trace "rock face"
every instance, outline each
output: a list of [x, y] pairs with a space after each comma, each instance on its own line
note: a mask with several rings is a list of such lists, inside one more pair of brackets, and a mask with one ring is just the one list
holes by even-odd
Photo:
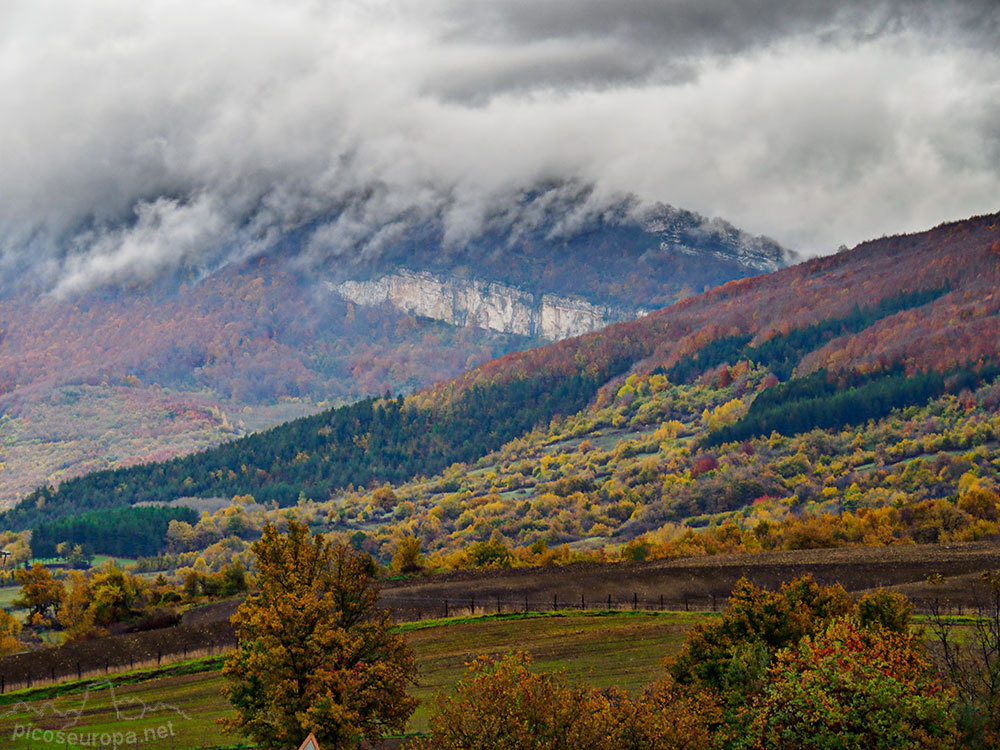
[[401, 270], [369, 281], [347, 281], [330, 285], [332, 291], [357, 304], [374, 306], [388, 303], [398, 310], [414, 315], [440, 320], [455, 325], [476, 327], [549, 340], [557, 340], [583, 334], [622, 320], [638, 317], [649, 311], [638, 308], [632, 309], [593, 304], [585, 300], [549, 294], [536, 295], [502, 283], [456, 277], [443, 277], [428, 273]]
[[718, 218], [706, 219], [690, 212], [661, 205], [641, 220], [642, 229], [650, 235], [659, 238], [659, 249], [696, 257], [710, 256], [722, 260], [734, 261], [757, 272], [768, 273], [783, 267], [797, 256], [768, 238], [749, 234]]

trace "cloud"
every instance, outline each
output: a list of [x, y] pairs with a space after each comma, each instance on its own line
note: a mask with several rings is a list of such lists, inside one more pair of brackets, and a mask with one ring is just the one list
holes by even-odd
[[193, 256], [203, 260], [209, 249], [224, 242], [225, 233], [231, 230], [211, 196], [200, 196], [190, 203], [184, 204], [175, 199], [161, 198], [135, 206], [135, 221], [123, 227], [81, 233], [74, 239], [81, 251], [68, 256], [59, 270], [56, 292], [62, 294], [80, 291], [94, 284], [113, 282], [123, 278], [146, 280], [167, 267], [179, 264]]
[[437, 222], [450, 252], [498, 220], [513, 225], [534, 219], [519, 213], [524, 193], [546, 183], [586, 190], [586, 211], [601, 212], [633, 193], [639, 205], [664, 202], [720, 217], [811, 255], [885, 233], [920, 229], [948, 219], [995, 210], [1000, 188], [1000, 13], [995, 2], [722, 2], [718, 0], [550, 0], [347, 0], [337, 3], [266, 0], [15, 2], [0, 7], [0, 275], [10, 279], [30, 272], [64, 294], [96, 283], [148, 277], [180, 263], [210, 267], [272, 247], [291, 229], [304, 234], [302, 258], [336, 261], [377, 254], [415, 223]]
[[961, 34], [965, 45], [977, 38], [988, 49], [997, 28], [997, 10], [992, 0], [959, 1], [955, 0], [843, 0], [833, 4], [825, 0], [746, 0], [738, 4], [725, 0], [623, 0], [612, 4], [599, 0], [557, 0], [541, 3], [530, 0], [510, 0], [500, 3], [490, 0], [454, 0], [450, 6], [457, 36], [520, 43], [554, 38], [579, 39], [615, 38], [625, 40], [631, 48], [654, 52], [658, 58], [692, 54], [734, 55], [795, 35], [807, 35], [826, 41], [856, 42], [914, 27], [925, 32]]

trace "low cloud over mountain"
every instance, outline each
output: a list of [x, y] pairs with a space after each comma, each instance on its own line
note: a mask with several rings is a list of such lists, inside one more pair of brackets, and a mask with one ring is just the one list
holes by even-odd
[[105, 0], [86, 4], [46, 0], [6, 3], [0, 13], [0, 272], [8, 284], [25, 276], [65, 294], [100, 283], [146, 278], [182, 264], [209, 270], [234, 259], [287, 247], [308, 262], [376, 255], [414, 225], [435, 225], [445, 248], [456, 248], [500, 223], [522, 221], [530, 191], [588, 190], [586, 211], [596, 215], [633, 193], [641, 206], [662, 202], [721, 217], [809, 254], [830, 252], [840, 244], [994, 209], [1000, 186], [998, 7], [994, 2], [764, 2], [734, 5], [700, 0], [535, 2], [346, 0], [338, 3], [260, 0], [189, 2]]

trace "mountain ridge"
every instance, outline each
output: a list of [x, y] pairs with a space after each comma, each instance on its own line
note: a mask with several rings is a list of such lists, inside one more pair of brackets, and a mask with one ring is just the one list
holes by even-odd
[[[99, 474], [38, 494], [21, 505], [21, 515], [40, 499], [42, 507], [69, 509], [72, 496], [101, 504], [119, 502], [103, 488], [124, 488], [127, 496], [147, 500], [152, 487], [167, 500], [182, 491], [178, 481], [184, 478], [185, 494], [240, 494], [250, 491], [284, 505], [305, 493], [325, 501], [349, 484], [405, 480], [405, 476], [438, 472], [451, 460], [472, 461], [516, 437], [518, 431], [577, 413], [585, 405], [596, 411], [636, 391], [629, 379], [656, 380], [655, 390], [685, 400], [685, 388], [709, 388], [701, 409], [676, 412], [704, 424], [744, 417], [751, 398], [778, 383], [766, 361], [706, 361], [694, 370], [694, 385], [672, 383], [656, 372], [686, 358], [697, 362], [701, 351], [727, 336], [754, 333], [746, 341], [771, 342], [782, 336], [793, 338], [824, 320], [847, 320], [863, 299], [872, 312], [856, 327], [841, 323], [820, 330], [805, 348], [793, 349], [799, 361], [789, 370], [792, 382], [803, 382], [823, 364], [866, 378], [888, 377], [878, 387], [899, 388], [927, 370], [947, 371], [964, 366], [972, 388], [979, 388], [987, 373], [975, 374], [1000, 351], [996, 333], [1000, 302], [992, 296], [1000, 275], [1000, 214], [942, 226], [921, 234], [878, 240], [834, 257], [814, 260], [765, 276], [733, 282], [637, 320], [615, 324], [602, 331], [507, 355], [402, 400], [374, 400], [315, 416], [224, 448], [228, 470], [243, 464], [249, 471], [226, 485], [210, 452], [176, 463]], [[916, 324], [944, 323], [969, 354], [960, 361], [937, 341], [899, 334]], [[864, 351], [851, 358], [859, 343], [889, 331], [886, 351], [907, 353], [907, 358], [874, 359]], [[736, 380], [741, 383], [734, 406], [720, 400]], [[335, 468], [329, 461], [353, 455], [350, 471]], [[902, 368], [904, 381], [894, 381], [890, 366]], [[397, 467], [392, 477], [384, 473], [388, 466]], [[808, 359], [823, 351], [823, 362]]]
[[[758, 251], [778, 264], [787, 253], [772, 242], [740, 232], [730, 225], [676, 209], [660, 210], [661, 223], [674, 216], [676, 242], [688, 238], [698, 257], [661, 249], [661, 235], [644, 231], [627, 200], [598, 218], [589, 217], [585, 195], [555, 204], [534, 198], [463, 247], [446, 246], [439, 227], [424, 225], [372, 257], [360, 251], [349, 259], [313, 252], [306, 229], [290, 230], [272, 253], [208, 271], [194, 264], [146, 281], [96, 287], [63, 298], [25, 283], [0, 297], [0, 412], [6, 439], [0, 443], [0, 505], [14, 502], [35, 487], [56, 483], [87, 471], [169, 458], [370, 394], [410, 392], [456, 375], [504, 353], [540, 343], [542, 335], [574, 335], [706, 286], [757, 272], [735, 256]], [[507, 298], [541, 305], [537, 320], [506, 333], [471, 325], [489, 304], [442, 317], [460, 325], [436, 321], [419, 310], [356, 304], [330, 292], [333, 285], [392, 270], [401, 258], [421, 262], [420, 274], [443, 270], [465, 285], [476, 267], [496, 284], [508, 283]], [[727, 260], [709, 254], [721, 247], [733, 248]], [[580, 219], [574, 227], [566, 224], [567, 211]]]

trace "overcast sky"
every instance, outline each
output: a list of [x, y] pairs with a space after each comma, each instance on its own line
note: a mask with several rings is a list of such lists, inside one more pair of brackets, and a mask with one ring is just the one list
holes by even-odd
[[5, 0], [0, 6], [0, 272], [9, 276], [31, 267], [64, 292], [99, 281], [143, 277], [180, 262], [248, 255], [267, 247], [286, 227], [310, 226], [312, 252], [333, 255], [372, 247], [418, 218], [441, 217], [447, 242], [458, 246], [521, 192], [543, 181], [594, 185], [593, 206], [627, 193], [729, 220], [810, 256], [877, 236], [927, 228], [943, 221], [1000, 209], [1000, 3], [944, 0], [881, 2], [841, 0], [328, 0], [62, 0]]

